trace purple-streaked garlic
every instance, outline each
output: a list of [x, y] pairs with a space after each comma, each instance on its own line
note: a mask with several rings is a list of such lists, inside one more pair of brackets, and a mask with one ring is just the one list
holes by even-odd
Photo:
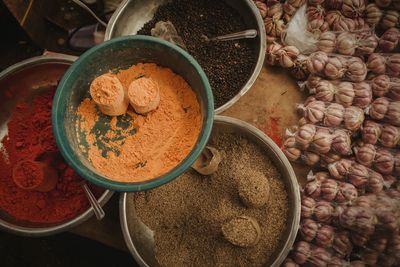
[[343, 3], [343, 0], [325, 0], [324, 2], [324, 6], [329, 10], [336, 11], [336, 10], [340, 10], [341, 7]]
[[389, 76], [394, 77], [400, 77], [400, 53], [395, 53], [397, 54], [393, 54], [387, 57], [386, 64], [386, 71]]
[[326, 108], [325, 116], [324, 119], [323, 124], [328, 127], [338, 127], [343, 121], [345, 108], [341, 105], [336, 103], [330, 103]]
[[363, 110], [358, 107], [352, 106], [345, 108], [344, 117], [344, 124], [345, 128], [351, 131], [355, 131], [359, 129], [363, 122], [365, 117], [364, 114]]
[[361, 195], [363, 196], [359, 196], [354, 202], [354, 206], [362, 207], [366, 208], [371, 209], [372, 206], [374, 201], [376, 200], [376, 196], [372, 195]]
[[388, 110], [386, 114], [386, 118], [389, 123], [395, 126], [400, 126], [400, 101], [393, 101], [389, 103]]
[[330, 152], [329, 153], [320, 155], [320, 163], [321, 167], [326, 168], [327, 168], [329, 164], [339, 161], [342, 157], [336, 153]]
[[336, 89], [337, 91], [335, 95], [335, 101], [340, 104], [344, 106], [344, 107], [348, 107], [352, 105], [355, 95], [353, 84], [349, 82], [341, 82], [337, 85]]
[[355, 31], [365, 31], [370, 30], [370, 26], [369, 25], [365, 20], [365, 19], [361, 17], [356, 17], [358, 18], [353, 19], [355, 24]]
[[332, 151], [333, 151], [340, 155], [345, 156], [349, 155], [352, 153], [351, 148], [351, 140], [350, 136], [346, 130], [341, 129], [337, 129], [334, 133], [331, 147]]
[[308, 71], [312, 74], [318, 74], [323, 73], [324, 70], [327, 63], [329, 59], [326, 53], [322, 52], [314, 52], [316, 53], [312, 53], [309, 57], [306, 64], [307, 64]]
[[337, 181], [333, 179], [327, 179], [321, 182], [321, 194], [323, 199], [327, 201], [331, 201], [335, 199], [336, 195], [338, 192], [338, 186], [339, 186]]
[[296, 263], [293, 259], [289, 258], [286, 258], [282, 265], [282, 267], [300, 267], [300, 265]]
[[306, 64], [307, 56], [301, 54], [297, 56], [297, 58], [293, 61], [294, 63], [293, 67], [289, 69], [289, 73], [297, 80], [306, 80], [309, 76], [310, 74], [307, 68]]
[[[356, 48], [356, 44], [357, 42], [356, 37], [354, 33], [347, 32], [343, 32], [339, 34], [336, 41], [336, 49], [340, 54], [347, 55], [354, 55]], [[347, 1], [349, 0], [344, 0]]]
[[368, 24], [371, 25], [378, 25], [383, 15], [383, 13], [379, 7], [375, 4], [373, 3], [371, 3], [367, 5], [365, 14], [365, 18]]
[[339, 219], [341, 215], [345, 210], [347, 208], [347, 204], [343, 205], [336, 205], [335, 203], [334, 208], [334, 210], [332, 218], [331, 225], [338, 226], [340, 226]]
[[308, 89], [310, 94], [315, 94], [315, 89], [317, 85], [318, 87], [319, 82], [323, 80], [322, 78], [314, 75], [310, 75], [307, 79], [305, 83], [305, 84]]
[[301, 217], [304, 218], [311, 218], [314, 213], [315, 208], [317, 203], [316, 202], [313, 198], [309, 197], [304, 197], [302, 198], [301, 207]]
[[351, 167], [348, 173], [348, 178], [349, 182], [355, 186], [357, 188], [363, 188], [368, 182], [369, 170], [364, 166], [360, 164], [353, 162], [352, 161]]
[[331, 245], [333, 242], [335, 234], [335, 231], [332, 226], [328, 225], [322, 225], [318, 230], [315, 239], [316, 244], [320, 246], [331, 246]]
[[279, 2], [277, 2], [273, 4], [269, 6], [268, 6], [267, 10], [266, 17], [268, 17], [276, 19], [280, 19], [282, 17], [283, 11], [283, 7], [281, 3]]
[[315, 101], [308, 103], [303, 109], [304, 114], [304, 118], [308, 121], [313, 124], [323, 121], [325, 114], [325, 103], [321, 101]]
[[364, 123], [361, 130], [362, 141], [365, 143], [371, 144], [375, 144], [377, 143], [382, 131], [380, 125], [374, 121], [368, 120], [364, 122]]
[[[362, 247], [366, 245], [367, 244], [369, 239], [369, 235], [365, 233], [351, 232], [351, 239], [352, 243], [356, 246]], [[355, 265], [358, 267], [359, 266], [366, 266], [362, 261], [360, 262], [365, 265]]]
[[326, 53], [331, 53], [335, 50], [336, 44], [336, 34], [330, 31], [327, 31], [320, 34], [319, 39], [317, 45], [319, 50]]
[[305, 186], [304, 187], [304, 193], [308, 196], [314, 199], [320, 198], [319, 197], [321, 193], [321, 182], [323, 181], [314, 180], [312, 181], [307, 182]]
[[335, 201], [339, 203], [351, 202], [355, 200], [358, 196], [358, 194], [357, 190], [354, 185], [353, 185], [349, 183], [341, 182], [339, 184], [338, 191], [336, 196]]
[[266, 34], [273, 37], [280, 37], [284, 29], [284, 21], [279, 19], [267, 17], [264, 20], [265, 30], [266, 28]]
[[386, 149], [381, 148], [377, 149], [376, 154], [374, 161], [373, 160], [374, 169], [378, 171], [379, 173], [388, 175], [392, 173], [394, 168], [394, 156]]
[[292, 257], [294, 261], [298, 264], [304, 264], [308, 261], [312, 254], [312, 251], [310, 243], [303, 241], [298, 241], [298, 242], [294, 244], [292, 252]]
[[360, 143], [353, 148], [355, 156], [358, 162], [363, 165], [368, 167], [372, 166], [372, 164], [374, 161], [376, 154], [376, 150], [374, 145], [370, 144], [368, 144]]
[[316, 19], [320, 19], [324, 20], [325, 14], [325, 9], [320, 5], [316, 5], [318, 6], [308, 6], [306, 12], [308, 20], [311, 21]]
[[330, 174], [332, 177], [337, 179], [342, 180], [346, 177], [347, 177], [351, 169], [352, 165], [352, 161], [347, 159], [342, 159], [338, 161], [330, 164], [328, 166], [328, 170]]
[[372, 91], [374, 96], [378, 97], [382, 97], [389, 92], [390, 86], [390, 77], [384, 74], [382, 74], [377, 76], [372, 79], [371, 84]]
[[329, 222], [332, 218], [334, 211], [334, 209], [330, 202], [321, 200], [321, 201], [316, 202], [316, 204], [314, 210], [314, 216], [315, 218], [318, 222], [329, 223]]
[[378, 45], [378, 40], [374, 33], [367, 32], [365, 33], [361, 33], [357, 34], [357, 43], [355, 53], [357, 55], [368, 55], [373, 53], [377, 47]]
[[331, 260], [332, 256], [330, 252], [328, 252], [325, 248], [319, 247], [317, 247], [312, 250], [312, 254], [309, 260], [311, 264], [311, 266], [328, 266], [328, 265]]
[[282, 147], [282, 150], [283, 152], [290, 161], [295, 161], [299, 159], [301, 155], [302, 152], [301, 151], [298, 147], [297, 149], [295, 137], [291, 136], [293, 137], [288, 137], [285, 141]]
[[333, 31], [344, 31], [351, 32], [355, 30], [355, 23], [353, 19], [347, 18], [342, 18], [342, 19], [337, 21], [333, 23], [332, 28]]
[[333, 256], [328, 264], [327, 267], [339, 267], [348, 266], [348, 262], [346, 260], [339, 256]]
[[387, 96], [390, 98], [390, 99], [399, 101], [400, 99], [400, 78], [397, 78], [394, 77], [390, 78], [390, 89]]
[[382, 213], [377, 215], [378, 219], [378, 224], [377, 226], [381, 229], [386, 231], [390, 233], [396, 233], [399, 229], [398, 219], [396, 215], [392, 212], [382, 212]]
[[349, 237], [349, 236], [348, 232], [343, 231], [343, 232], [336, 233], [333, 241], [333, 245], [332, 246], [335, 251], [336, 252], [340, 255], [345, 256], [350, 254], [353, 248], [353, 246]]
[[399, 22], [399, 12], [395, 10], [386, 10], [383, 15], [381, 20], [380, 25], [383, 29], [388, 29], [396, 26]]
[[296, 12], [297, 10], [297, 8], [296, 8], [289, 3], [288, 2], [290, 1], [285, 1], [283, 4], [283, 19], [286, 23], [290, 22], [291, 19]]
[[328, 153], [320, 155], [320, 160], [319, 164], [324, 168], [328, 168], [329, 164], [333, 163], [342, 159], [343, 158], [339, 155], [335, 153], [331, 152]]
[[363, 16], [366, 6], [366, 5], [364, 0], [343, 0], [342, 11], [343, 14], [347, 17], [351, 18], [355, 18]]
[[365, 248], [364, 248], [361, 253], [361, 258], [366, 265], [369, 266], [376, 266], [376, 264], [378, 260], [379, 254], [378, 252], [371, 249]]
[[376, 5], [380, 7], [387, 7], [391, 4], [392, 0], [375, 0]]
[[318, 153], [325, 154], [323, 153], [328, 153], [331, 148], [332, 142], [332, 136], [329, 131], [329, 129], [323, 128], [318, 128], [312, 140], [311, 145], [312, 150], [316, 151]]
[[313, 140], [316, 133], [316, 129], [315, 125], [311, 124], [305, 124], [307, 125], [300, 126], [297, 131], [295, 135], [295, 139], [297, 144], [301, 147], [303, 148], [307, 148], [311, 143]]
[[258, 0], [254, 2], [258, 9], [260, 13], [262, 18], [265, 18], [267, 14], [267, 8], [266, 4], [262, 1], [261, 1]]
[[278, 51], [284, 47], [280, 44], [274, 42], [269, 44], [268, 45], [266, 51], [266, 62], [270, 65], [278, 65], [279, 60], [279, 56]]
[[307, 30], [312, 33], [316, 36], [319, 36], [320, 34], [329, 30], [329, 26], [327, 22], [323, 19], [317, 18], [319, 19], [315, 19], [308, 22], [307, 26]]
[[353, 105], [363, 109], [367, 107], [371, 104], [372, 100], [372, 90], [370, 85], [366, 82], [359, 82], [354, 84], [353, 83], [354, 94], [355, 94], [353, 102]]
[[369, 169], [368, 168], [368, 173], [369, 175], [366, 189], [370, 192], [376, 193], [382, 191], [384, 186], [384, 180], [381, 174], [378, 173]]
[[381, 129], [380, 139], [379, 140], [382, 145], [386, 147], [393, 148], [400, 144], [400, 129], [394, 126], [388, 124], [384, 124]]
[[306, 151], [301, 155], [301, 159], [303, 163], [309, 166], [313, 166], [320, 162], [320, 155], [316, 153], [310, 151]]
[[372, 210], [363, 207], [355, 206], [350, 206], [342, 213], [339, 219], [341, 226], [346, 229], [359, 233], [370, 235], [374, 232], [376, 223], [377, 223], [377, 219]]
[[396, 176], [400, 176], [400, 152], [396, 152], [394, 156], [394, 173]]
[[373, 101], [370, 108], [368, 112], [371, 118], [378, 120], [383, 120], [388, 111], [389, 107], [389, 103], [390, 103], [389, 99], [382, 97], [380, 97]]
[[390, 28], [384, 32], [379, 41], [379, 48], [384, 52], [390, 52], [394, 50], [398, 46], [400, 37], [400, 30], [395, 27], [391, 27], [393, 28]]
[[383, 252], [385, 251], [387, 246], [388, 240], [386, 237], [379, 235], [377, 236], [372, 236], [370, 241], [368, 245], [368, 247], [369, 247], [374, 250], [382, 253]]
[[296, 47], [292, 46], [285, 46], [277, 52], [279, 56], [279, 58], [278, 58], [280, 66], [284, 68], [289, 68], [293, 67], [295, 63], [294, 62], [297, 58], [299, 56], [300, 52]]
[[338, 57], [330, 57], [327, 62], [326, 64], [323, 72], [326, 77], [330, 79], [339, 79], [343, 77], [346, 71], [346, 67], [344, 66], [344, 62]]
[[327, 80], [322, 80], [320, 81], [319, 81], [314, 89], [316, 99], [322, 101], [327, 102], [332, 102], [335, 96], [335, 88], [332, 83]]
[[311, 219], [303, 219], [300, 226], [300, 232], [302, 236], [305, 241], [310, 242], [316, 238], [319, 227], [318, 223]]
[[332, 28], [334, 24], [338, 22], [339, 21], [344, 19], [344, 17], [340, 11], [336, 10], [330, 10], [332, 11], [328, 11], [325, 17], [325, 21], [329, 24], [330, 28]]
[[347, 60], [347, 69], [345, 72], [345, 76], [350, 80], [354, 82], [360, 82], [364, 80], [365, 80], [368, 71], [366, 65], [360, 58], [356, 57], [353, 57]]
[[372, 53], [374, 54], [369, 55], [368, 59], [367, 64], [368, 69], [372, 71], [373, 73], [378, 74], [385, 74], [386, 70], [386, 61], [385, 57], [377, 53]]

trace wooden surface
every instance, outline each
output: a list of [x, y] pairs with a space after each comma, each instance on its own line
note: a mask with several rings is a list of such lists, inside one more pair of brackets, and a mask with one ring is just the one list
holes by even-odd
[[[221, 115], [234, 117], [250, 123], [257, 127], [270, 136], [279, 145], [281, 145], [282, 134], [286, 128], [297, 123], [298, 117], [295, 108], [295, 103], [302, 103], [304, 99], [304, 95], [300, 92], [296, 83], [283, 69], [268, 67], [264, 67], [256, 82], [246, 95], [242, 97], [239, 101]], [[119, 249], [126, 250], [119, 223], [119, 216], [118, 195], [117, 192], [105, 207], [106, 217], [102, 221], [98, 221], [94, 218], [79, 226], [71, 232], [90, 238]], [[295, 163], [293, 166], [300, 184], [304, 182], [308, 169]]]

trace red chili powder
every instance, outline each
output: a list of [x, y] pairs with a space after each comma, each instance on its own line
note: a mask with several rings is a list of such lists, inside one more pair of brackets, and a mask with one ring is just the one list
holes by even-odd
[[[55, 223], [64, 221], [70, 219], [83, 212], [88, 208], [89, 204], [81, 185], [83, 181], [63, 160], [58, 151], [52, 132], [51, 123], [51, 115], [52, 99], [55, 92], [55, 87], [45, 93], [34, 97], [31, 104], [23, 102], [17, 104], [8, 123], [8, 135], [2, 141], [4, 153], [0, 149], [0, 210], [4, 211], [18, 220], [27, 221], [37, 223]], [[41, 157], [44, 153], [49, 151], [58, 153], [52, 157], [59, 173], [59, 179], [55, 189], [49, 192], [26, 191], [21, 189], [15, 185], [12, 179], [13, 166], [20, 160], [36, 160]], [[96, 196], [100, 196], [104, 190], [91, 185], [91, 188]]]
[[267, 135], [268, 135], [280, 148], [283, 142], [281, 132], [280, 122], [280, 118], [278, 117], [269, 117], [267, 122], [265, 123], [266, 124], [258, 127]]
[[26, 188], [30, 188], [39, 184], [40, 184], [43, 179], [43, 173], [41, 169], [30, 161], [23, 161], [17, 168], [17, 170], [14, 169], [13, 176], [14, 180], [19, 184]]

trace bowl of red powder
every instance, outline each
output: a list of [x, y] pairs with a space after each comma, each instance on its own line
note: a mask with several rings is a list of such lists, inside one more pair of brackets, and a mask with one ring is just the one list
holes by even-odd
[[[91, 217], [93, 212], [82, 188], [82, 183], [86, 182], [66, 163], [58, 150], [53, 134], [51, 117], [52, 101], [58, 82], [75, 58], [67, 56], [42, 56], [26, 60], [12, 66], [0, 73], [0, 229], [22, 235], [35, 236], [49, 235], [63, 231], [79, 224]], [[111, 198], [113, 192], [88, 184], [102, 206]]]
[[[186, 51], [166, 41], [153, 37], [136, 35], [120, 37], [110, 40], [87, 51], [71, 66], [60, 83], [55, 96], [52, 116], [54, 133], [59, 149], [70, 166], [89, 182], [114, 191], [138, 191], [147, 190], [168, 183], [188, 169], [198, 157], [205, 146], [210, 135], [213, 121], [214, 109], [212, 92], [207, 77], [197, 62]], [[113, 76], [120, 82], [126, 91], [134, 81], [141, 79], [151, 79], [157, 83], [160, 96], [158, 108], [146, 114], [128, 107], [127, 113], [117, 116], [108, 116], [99, 111], [99, 107], [89, 90], [93, 81], [103, 75]]]

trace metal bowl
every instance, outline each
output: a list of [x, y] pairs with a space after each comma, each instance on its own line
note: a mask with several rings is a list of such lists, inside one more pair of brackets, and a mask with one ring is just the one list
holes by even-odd
[[[115, 37], [127, 35], [134, 35], [142, 28], [144, 24], [151, 20], [158, 7], [169, 0], [124, 0], [119, 7], [114, 13], [109, 22], [105, 34], [105, 41]], [[258, 35], [255, 40], [256, 44], [256, 52], [258, 56], [251, 75], [238, 93], [231, 99], [223, 105], [215, 109], [216, 115], [221, 113], [230, 107], [236, 102], [250, 89], [257, 78], [262, 68], [265, 56], [266, 44], [266, 37], [264, 23], [259, 11], [252, 0], [225, 0], [228, 4], [237, 10], [239, 14], [243, 17], [247, 27], [258, 31]]]
[[[76, 58], [71, 56], [58, 55], [56, 56], [42, 56], [31, 58], [16, 64], [6, 69], [0, 73], [0, 141], [7, 135], [7, 123], [16, 104], [21, 98], [18, 91], [11, 97], [5, 97], [4, 93], [11, 86], [14, 88], [23, 88], [23, 90], [29, 90], [29, 94], [36, 94], [37, 89], [43, 87], [50, 85], [56, 85], [66, 71]], [[93, 214], [93, 210], [90, 206], [86, 211], [72, 219], [65, 222], [54, 224], [40, 224], [17, 221], [13, 218], [0, 210], [0, 229], [16, 234], [28, 236], [45, 236], [61, 232], [80, 224], [90, 218]], [[101, 205], [105, 205], [114, 192], [106, 190], [98, 200]]]
[[[285, 259], [294, 242], [298, 230], [300, 219], [300, 197], [299, 186], [294, 172], [289, 162], [276, 144], [272, 140], [259, 130], [249, 124], [237, 119], [223, 116], [216, 116], [214, 122], [212, 135], [220, 133], [240, 133], [256, 143], [266, 151], [281, 174], [288, 192], [289, 200], [289, 212], [286, 229], [284, 231], [280, 248], [275, 252], [266, 266], [280, 266]], [[160, 266], [157, 262], [154, 252], [154, 246], [153, 231], [141, 221], [135, 211], [133, 199], [134, 194], [123, 193], [120, 197], [120, 221], [125, 241], [131, 253], [140, 266], [147, 267], [156, 267]]]

